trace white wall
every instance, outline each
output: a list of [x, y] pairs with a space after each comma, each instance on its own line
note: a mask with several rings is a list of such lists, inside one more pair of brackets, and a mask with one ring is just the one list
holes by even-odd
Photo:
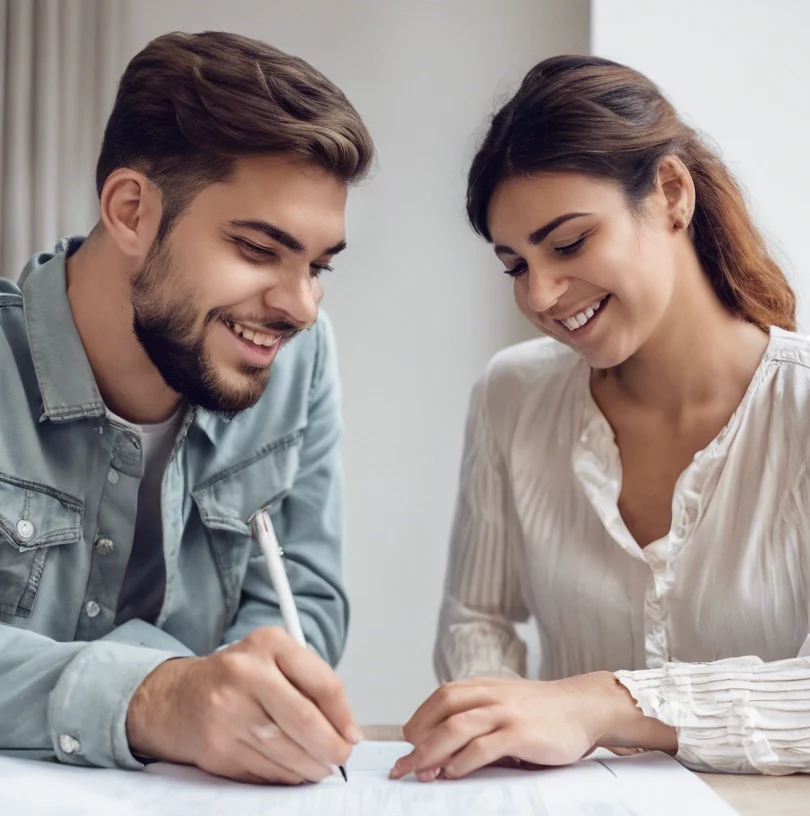
[[375, 178], [350, 196], [349, 248], [327, 280], [325, 305], [336, 326], [341, 353], [346, 425], [345, 463], [348, 480], [348, 585], [354, 604], [348, 653], [340, 669], [360, 722], [402, 722], [434, 687], [431, 654], [456, 485], [464, 418], [470, 386], [493, 351], [526, 335], [512, 302], [510, 285], [487, 246], [472, 235], [463, 216], [465, 174], [474, 145], [473, 134], [530, 65], [556, 52], [584, 52], [588, 46], [588, 4], [583, 0], [473, 0], [450, 2], [419, 0], [366, 0], [277, 2], [129, 0], [127, 58], [154, 36], [170, 30], [226, 29], [260, 38], [309, 60], [342, 87], [364, 117], [378, 145], [381, 166]]
[[592, 7], [592, 52], [630, 65], [656, 82], [690, 123], [709, 135], [720, 147], [727, 164], [748, 191], [754, 214], [784, 263], [788, 275], [799, 296], [799, 329], [810, 332], [810, 230], [807, 225], [807, 193], [810, 188], [808, 85], [810, 78], [810, 4], [805, 0], [679, 0], [675, 3], [650, 2], [646, 0], [594, 0]]

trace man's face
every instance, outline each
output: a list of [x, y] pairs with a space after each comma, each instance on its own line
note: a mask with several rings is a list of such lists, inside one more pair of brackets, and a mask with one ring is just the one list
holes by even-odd
[[323, 292], [319, 274], [345, 245], [346, 185], [320, 168], [281, 155], [238, 159], [230, 180], [205, 187], [180, 216], [169, 236], [160, 245], [156, 242], [132, 283], [135, 335], [168, 385], [191, 403], [210, 411], [232, 414], [254, 406], [265, 389], [273, 360], [284, 343], [315, 322]]

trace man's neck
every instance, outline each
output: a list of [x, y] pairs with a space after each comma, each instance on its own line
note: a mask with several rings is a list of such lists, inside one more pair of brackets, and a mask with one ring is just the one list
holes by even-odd
[[134, 335], [129, 270], [125, 260], [102, 232], [97, 231], [66, 261], [67, 293], [74, 321], [103, 400], [110, 410], [129, 421], [138, 424], [159, 422], [172, 414], [179, 405], [180, 397], [167, 386]]

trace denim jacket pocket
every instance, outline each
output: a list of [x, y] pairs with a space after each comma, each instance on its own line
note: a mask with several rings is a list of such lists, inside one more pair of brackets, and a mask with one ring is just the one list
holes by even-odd
[[252, 551], [251, 534], [249, 524], [251, 517], [258, 511], [264, 509], [272, 511], [280, 505], [291, 490], [298, 471], [302, 431], [296, 431], [272, 442], [249, 459], [219, 474], [193, 490], [192, 495], [199, 511], [201, 519], [208, 531], [209, 541], [226, 594], [231, 601], [237, 601]]
[[24, 618], [29, 617], [33, 608], [49, 549], [59, 545], [77, 543], [82, 538], [83, 505], [80, 501], [47, 486], [0, 473], [0, 612]]

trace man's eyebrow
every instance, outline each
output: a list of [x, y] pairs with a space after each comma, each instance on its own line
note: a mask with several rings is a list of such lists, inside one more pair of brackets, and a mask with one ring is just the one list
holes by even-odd
[[259, 220], [234, 220], [229, 222], [229, 226], [239, 228], [245, 228], [261, 232], [271, 239], [293, 252], [297, 254], [303, 253], [306, 249], [304, 245], [289, 233], [265, 221]]
[[[528, 239], [529, 243], [534, 246], [538, 245], [553, 231], [566, 222], [573, 219], [590, 215], [592, 213], [578, 212], [572, 212], [561, 215], [529, 234]], [[518, 255], [515, 251], [509, 247], [504, 245], [497, 245], [493, 248], [496, 254], [507, 253], [505, 254]]]
[[[252, 229], [263, 233], [271, 239], [297, 254], [301, 254], [306, 251], [306, 247], [288, 232], [265, 221], [259, 220], [234, 220], [229, 222], [230, 227]], [[334, 255], [343, 251], [347, 245], [346, 240], [342, 240], [320, 253], [322, 255]]]

